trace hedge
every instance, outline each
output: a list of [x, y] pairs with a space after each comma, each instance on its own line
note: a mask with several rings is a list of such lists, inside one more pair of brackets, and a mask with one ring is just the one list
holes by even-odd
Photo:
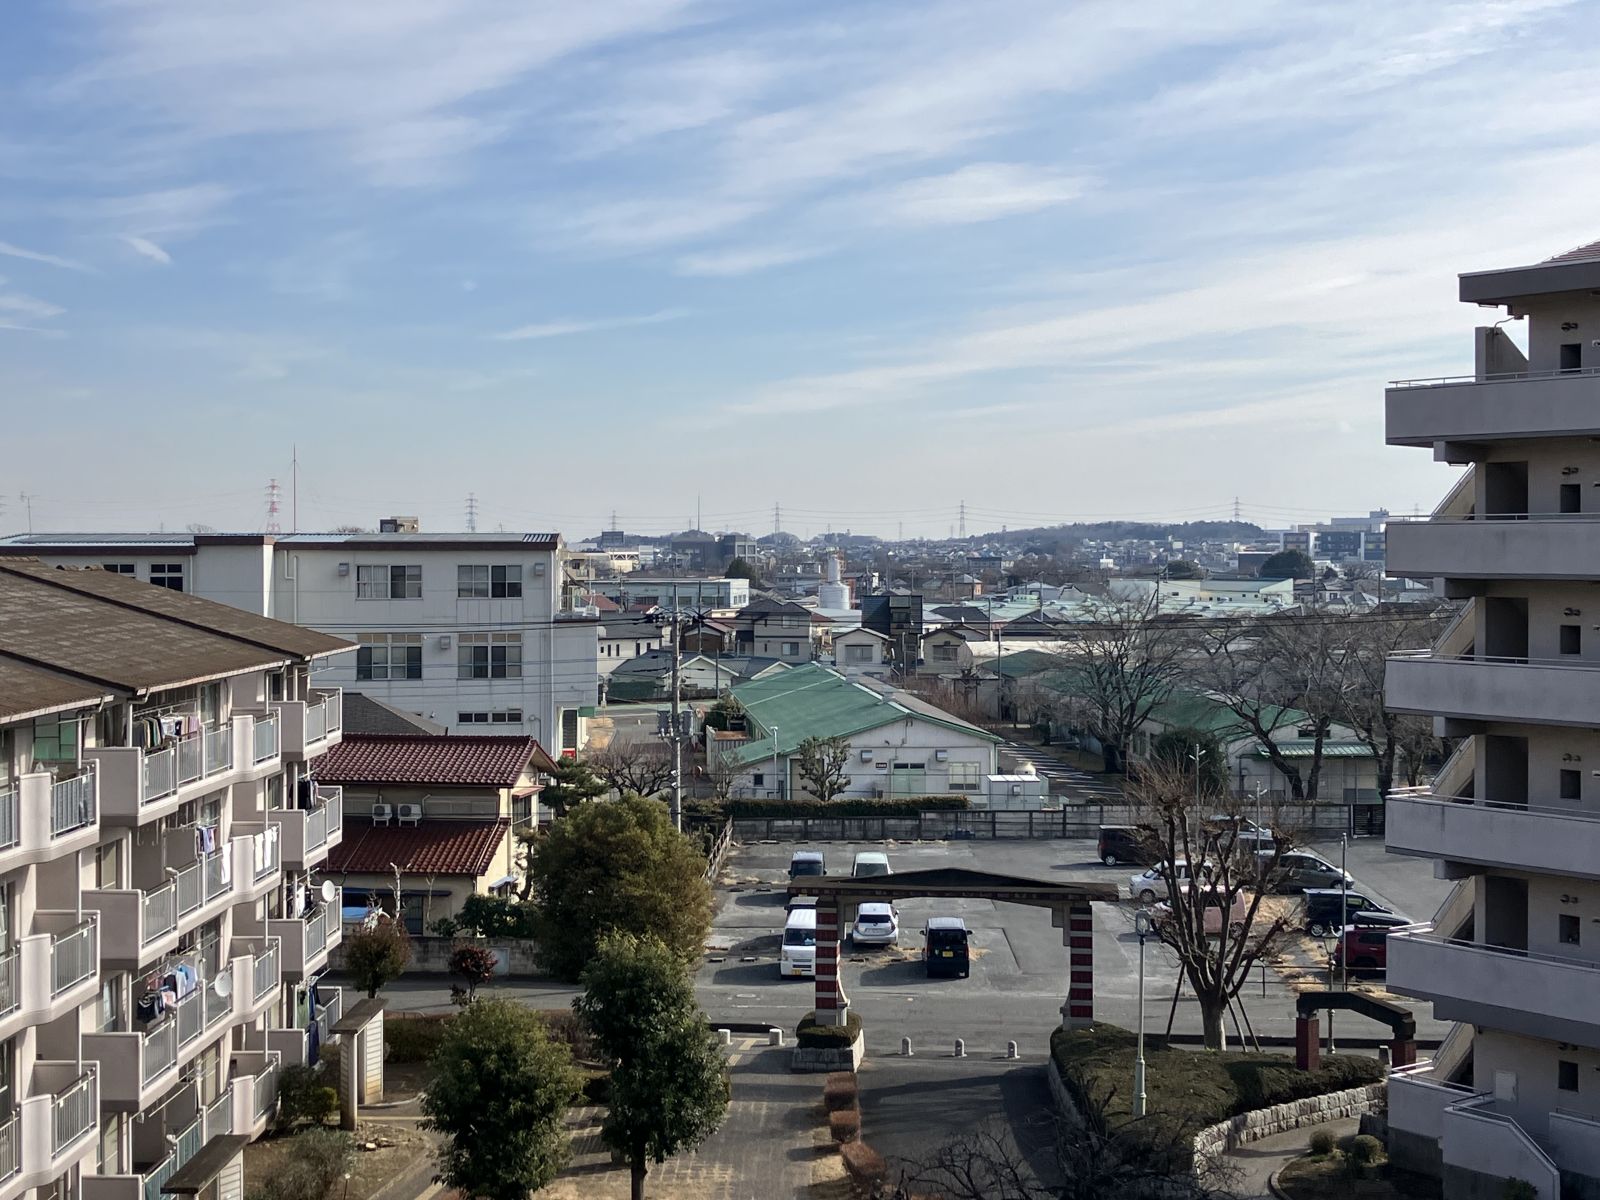
[[824, 1105], [826, 1110], [831, 1112], [854, 1107], [858, 1105], [859, 1089], [854, 1072], [845, 1071], [828, 1074], [824, 1089]]
[[875, 1188], [881, 1186], [887, 1177], [888, 1167], [884, 1157], [859, 1140], [843, 1143], [840, 1147], [840, 1153], [848, 1174], [857, 1184], [870, 1193]]
[[815, 1011], [809, 1012], [799, 1022], [796, 1029], [797, 1044], [803, 1048], [834, 1049], [847, 1047], [854, 1043], [861, 1034], [862, 1024], [859, 1015], [852, 1009], [847, 1012], [846, 1024], [842, 1025], [821, 1025], [817, 1023]]
[[831, 1139], [836, 1143], [848, 1143], [858, 1139], [861, 1124], [859, 1107], [853, 1106], [848, 1108], [833, 1111], [828, 1114]]
[[[384, 1039], [388, 1061], [396, 1063], [424, 1063], [430, 1061], [445, 1036], [448, 1022], [454, 1019], [452, 1014], [419, 1014], [402, 1017], [392, 1014], [384, 1020]], [[543, 1019], [550, 1040], [567, 1046], [576, 1059], [588, 1059], [593, 1056], [588, 1037], [573, 1011], [567, 1009], [537, 1010]]]
[[[1296, 1069], [1292, 1056], [1260, 1053], [1219, 1053], [1169, 1048], [1152, 1048], [1146, 1039], [1146, 1088], [1150, 1112], [1162, 1114], [1190, 1133], [1242, 1113], [1286, 1102], [1379, 1082], [1385, 1074], [1378, 1060], [1356, 1055], [1330, 1056], [1315, 1073]], [[1102, 1023], [1090, 1029], [1056, 1030], [1051, 1037], [1051, 1054], [1068, 1087], [1082, 1104], [1085, 1088], [1095, 1099], [1110, 1096], [1108, 1109], [1115, 1118], [1129, 1115], [1129, 1088], [1136, 1041], [1135, 1033]]]
[[737, 799], [729, 801], [724, 807], [726, 815], [734, 819], [773, 819], [915, 817], [925, 812], [945, 812], [964, 811], [970, 808], [970, 799], [963, 795], [880, 798], [841, 798], [826, 802], [814, 799], [773, 800]]

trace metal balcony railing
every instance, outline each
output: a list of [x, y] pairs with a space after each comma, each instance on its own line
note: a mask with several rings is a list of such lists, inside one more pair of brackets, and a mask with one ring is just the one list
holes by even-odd
[[204, 987], [202, 1000], [205, 1028], [209, 1030], [225, 1019], [231, 1017], [233, 1008], [231, 996], [221, 996], [211, 987]]
[[204, 1109], [206, 1141], [233, 1132], [231, 1092], [225, 1088], [221, 1095]]
[[178, 789], [176, 755], [174, 749], [168, 748], [147, 753], [142, 760], [142, 799], [144, 803], [151, 803], [171, 795]]
[[180, 786], [190, 784], [202, 778], [204, 774], [204, 746], [200, 734], [193, 734], [178, 741], [176, 745], [177, 781]]
[[52, 995], [58, 995], [95, 974], [98, 968], [98, 922], [89, 919], [70, 931], [53, 937], [51, 948], [52, 972]]
[[269, 875], [278, 869], [281, 861], [281, 847], [275, 826], [267, 834], [252, 836], [254, 869], [253, 878], [259, 880]]
[[147, 1084], [176, 1064], [178, 1049], [178, 1028], [174, 1021], [166, 1021], [145, 1032], [141, 1040], [140, 1049], [140, 1074], [141, 1084]]
[[97, 820], [97, 795], [95, 767], [91, 764], [85, 771], [73, 777], [55, 782], [51, 789], [51, 836], [59, 836], [91, 825]]
[[226, 848], [214, 852], [200, 860], [204, 896], [206, 903], [230, 891], [231, 881], [224, 863]]
[[1393, 389], [1408, 388], [1427, 388], [1501, 382], [1556, 379], [1600, 374], [1600, 368], [1590, 368], [1488, 373], [1479, 374], [1397, 380], [1389, 381], [1387, 387]]
[[232, 726], [229, 722], [216, 729], [206, 731], [203, 735], [204, 741], [204, 774], [210, 776], [231, 770], [234, 764], [234, 743], [232, 733]]
[[305, 742], [308, 746], [326, 737], [328, 731], [326, 702], [320, 702], [313, 704], [308, 704], [305, 713]]
[[175, 1148], [159, 1163], [142, 1177], [142, 1200], [163, 1200], [163, 1190], [167, 1182], [198, 1153], [205, 1143], [205, 1115], [201, 1112], [177, 1134]]
[[0, 793], [0, 850], [12, 848], [20, 843], [20, 820], [19, 793], [15, 788]]
[[158, 888], [143, 894], [141, 898], [141, 946], [147, 945], [177, 928], [178, 916], [177, 887], [175, 882], [170, 882]]
[[253, 1084], [253, 1111], [258, 1118], [266, 1116], [276, 1109], [279, 1070], [281, 1058], [277, 1052], [270, 1052], [268, 1066], [255, 1077]]
[[305, 923], [305, 958], [307, 962], [325, 949], [328, 939], [328, 920], [330, 910], [328, 906], [322, 906]]
[[279, 985], [280, 978], [279, 961], [279, 943], [277, 939], [270, 939], [262, 952], [256, 956], [253, 965], [253, 999], [261, 1000]]
[[0, 956], [0, 1017], [6, 1016], [20, 1008], [21, 997], [20, 986], [20, 967], [21, 949], [18, 945]]
[[279, 754], [280, 746], [278, 716], [256, 716], [252, 736], [252, 761], [256, 764], [269, 760]]
[[89, 1071], [55, 1097], [52, 1106], [53, 1151], [57, 1155], [97, 1126], [98, 1114], [97, 1073]]
[[21, 1170], [20, 1140], [20, 1112], [13, 1108], [0, 1127], [0, 1181], [9, 1180]]

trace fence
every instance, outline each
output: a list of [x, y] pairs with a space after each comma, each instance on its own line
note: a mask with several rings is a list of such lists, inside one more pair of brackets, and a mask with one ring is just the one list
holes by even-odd
[[52, 1106], [53, 1126], [53, 1150], [58, 1154], [69, 1145], [94, 1127], [98, 1117], [97, 1075], [91, 1070], [56, 1096]]
[[92, 768], [83, 773], [54, 783], [51, 790], [51, 836], [58, 836], [87, 826], [97, 819], [96, 771]]
[[98, 968], [98, 923], [91, 919], [71, 931], [56, 937], [52, 944], [52, 995], [58, 995], [95, 973]]

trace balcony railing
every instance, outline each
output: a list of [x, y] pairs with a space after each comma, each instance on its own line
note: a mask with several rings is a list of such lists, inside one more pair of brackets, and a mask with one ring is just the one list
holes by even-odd
[[231, 1090], [225, 1088], [221, 1095], [204, 1109], [206, 1140], [233, 1133]]
[[60, 836], [91, 825], [97, 820], [96, 772], [92, 763], [85, 771], [73, 777], [55, 782], [51, 789], [51, 836]]
[[97, 1126], [98, 1118], [97, 1073], [89, 1071], [66, 1089], [56, 1095], [52, 1105], [53, 1151], [57, 1155]]
[[202, 1111], [178, 1133], [173, 1150], [143, 1177], [141, 1200], [163, 1200], [163, 1190], [168, 1181], [199, 1152], [206, 1142], [205, 1115]]
[[171, 747], [146, 753], [142, 762], [142, 802], [148, 804], [172, 795], [178, 789], [176, 753]]
[[176, 1064], [178, 1051], [178, 1027], [176, 1022], [168, 1020], [146, 1031], [141, 1040], [140, 1049], [140, 1084], [148, 1084]]
[[0, 793], [0, 850], [5, 850], [19, 845], [21, 840], [19, 791], [14, 788]]
[[226, 850], [219, 850], [205, 856], [199, 862], [202, 891], [205, 902], [209, 902], [230, 891], [231, 884], [225, 864]]
[[204, 777], [204, 745], [200, 734], [193, 734], [178, 741], [175, 747], [177, 760], [177, 780], [180, 787], [197, 781]]
[[253, 998], [259, 1001], [278, 987], [281, 978], [279, 966], [279, 941], [275, 939], [268, 939], [265, 950], [256, 956], [253, 965]]
[[98, 923], [94, 920], [88, 920], [72, 930], [53, 938], [51, 948], [52, 970], [52, 995], [59, 995], [96, 973], [98, 969]]
[[141, 946], [149, 945], [177, 928], [178, 918], [177, 887], [175, 883], [169, 883], [154, 890], [142, 894], [140, 899], [141, 911]]
[[212, 986], [202, 988], [202, 1003], [205, 1028], [209, 1030], [215, 1028], [218, 1023], [231, 1017], [233, 1010], [231, 995], [227, 996], [219, 995]]
[[20, 1139], [21, 1135], [20, 1114], [19, 1110], [13, 1108], [0, 1127], [0, 1182], [9, 1180], [21, 1170]]
[[308, 745], [321, 740], [326, 737], [328, 731], [326, 706], [324, 701], [307, 705], [305, 720], [305, 740]]
[[7, 1016], [21, 1007], [22, 996], [20, 978], [21, 947], [17, 946], [0, 956], [0, 1017]]
[[202, 994], [198, 989], [180, 1000], [175, 1010], [179, 1047], [188, 1046], [203, 1033], [205, 1026], [205, 1017]]
[[205, 767], [205, 775], [209, 777], [232, 769], [234, 765], [234, 742], [232, 734], [232, 726], [231, 722], [214, 729], [208, 730], [204, 733]]
[[1600, 374], [1600, 368], [1567, 369], [1491, 373], [1398, 380], [1390, 381], [1386, 386], [1392, 389], [1448, 387], [1484, 383], [1580, 377]]
[[260, 716], [255, 717], [252, 738], [252, 763], [258, 764], [276, 757], [279, 753], [279, 722], [276, 715]]
[[275, 1051], [268, 1054], [269, 1061], [265, 1069], [253, 1079], [253, 1111], [257, 1118], [263, 1118], [276, 1109], [280, 1057]]

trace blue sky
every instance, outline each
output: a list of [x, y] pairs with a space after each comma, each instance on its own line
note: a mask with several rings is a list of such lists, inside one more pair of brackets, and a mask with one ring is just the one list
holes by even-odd
[[946, 534], [963, 499], [970, 530], [1097, 516], [1221, 516], [1238, 495], [1248, 517], [1275, 524], [1379, 505], [1431, 507], [1451, 477], [1423, 452], [1382, 446], [1383, 381], [1470, 370], [1474, 311], [1453, 300], [1456, 272], [1529, 262], [1598, 236], [1600, 83], [1580, 32], [1595, 29], [1595, 3], [1083, 3], [773, 4], [648, 0], [546, 5], [528, 0], [12, 0], [0, 44], [0, 401], [5, 413], [0, 529], [34, 528], [261, 527], [266, 480], [287, 478], [298, 445], [302, 528], [417, 512], [432, 529], [458, 528], [475, 492], [481, 525], [591, 533], [613, 509], [631, 530], [682, 528], [700, 504], [706, 527], [768, 529], [777, 502], [790, 529]]

